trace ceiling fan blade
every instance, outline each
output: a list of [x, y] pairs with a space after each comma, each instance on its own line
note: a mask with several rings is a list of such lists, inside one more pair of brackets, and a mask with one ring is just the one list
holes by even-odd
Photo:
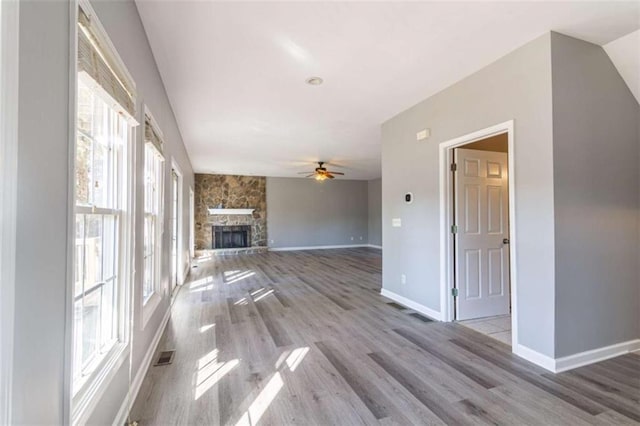
[[304, 177], [307, 178], [311, 177], [315, 175], [315, 173], [310, 173], [312, 174], [308, 174], [308, 175]]
[[327, 171], [327, 173], [330, 173], [336, 175], [344, 175], [344, 173], [340, 172], [331, 171]]
[[329, 178], [329, 179], [333, 179], [336, 177], [334, 176], [333, 175], [329, 173], [325, 173], [325, 176]]

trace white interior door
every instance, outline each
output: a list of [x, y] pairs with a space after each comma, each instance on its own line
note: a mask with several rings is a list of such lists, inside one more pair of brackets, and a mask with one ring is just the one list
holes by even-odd
[[456, 301], [456, 319], [461, 320], [508, 314], [510, 310], [508, 194], [507, 153], [491, 152], [458, 148], [454, 150], [454, 160], [457, 166], [454, 174], [455, 206], [454, 222], [457, 227], [455, 235], [455, 275], [458, 294]]

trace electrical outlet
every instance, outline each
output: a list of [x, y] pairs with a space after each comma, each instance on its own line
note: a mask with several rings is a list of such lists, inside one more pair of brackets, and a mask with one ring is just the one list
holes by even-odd
[[402, 285], [406, 284], [406, 276], [405, 274], [401, 274], [401, 284], [404, 284]]
[[354, 239], [353, 235], [351, 238], [351, 241], [355, 240]]
[[358, 238], [361, 240], [363, 240], [363, 237], [361, 236]]

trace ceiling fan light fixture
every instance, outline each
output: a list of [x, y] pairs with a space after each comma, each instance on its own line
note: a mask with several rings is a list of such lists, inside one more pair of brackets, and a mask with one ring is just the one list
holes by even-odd
[[315, 179], [318, 181], [323, 181], [327, 179], [327, 176], [323, 174], [316, 174]]
[[319, 77], [315, 76], [311, 77], [310, 77], [305, 80], [306, 83], [313, 86], [318, 86], [322, 84], [323, 83], [323, 79]]

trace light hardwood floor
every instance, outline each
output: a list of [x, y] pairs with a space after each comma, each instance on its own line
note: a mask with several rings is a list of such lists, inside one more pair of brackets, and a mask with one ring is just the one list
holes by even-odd
[[222, 256], [200, 264], [178, 295], [170, 321], [159, 348], [177, 350], [172, 365], [150, 368], [134, 406], [132, 416], [143, 425], [231, 425], [242, 424], [287, 425], [496, 424], [525, 425], [640, 424], [640, 355], [632, 354], [555, 376], [511, 354], [509, 346], [457, 324], [432, 322], [394, 304], [379, 295], [381, 284], [381, 254], [377, 249], [349, 249]]

